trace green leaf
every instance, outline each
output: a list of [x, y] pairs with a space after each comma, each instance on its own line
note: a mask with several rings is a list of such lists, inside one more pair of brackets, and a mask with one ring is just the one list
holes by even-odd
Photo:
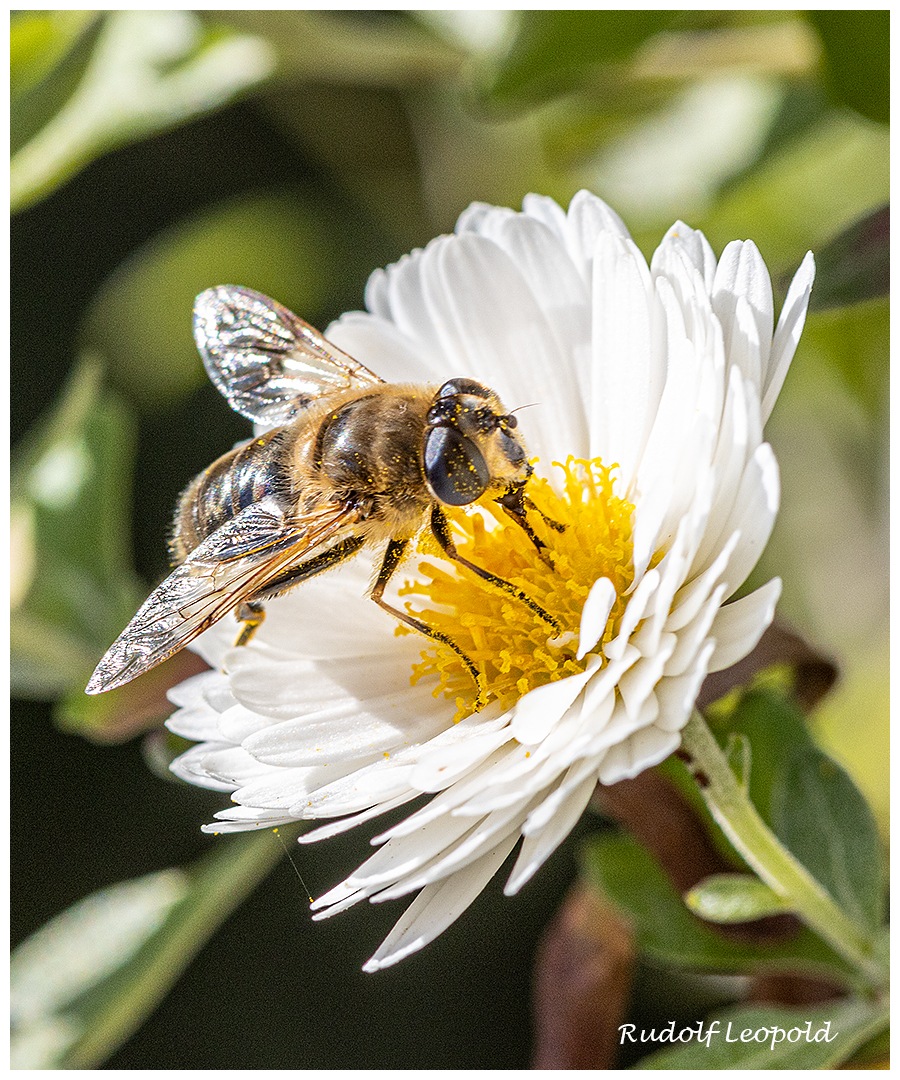
[[888, 9], [875, 10], [831, 9], [805, 12], [819, 34], [823, 48], [823, 76], [829, 95], [836, 104], [852, 108], [870, 120], [889, 123], [890, 13]]
[[197, 17], [186, 11], [125, 10], [107, 13], [94, 49], [77, 86], [39, 131], [12, 157], [10, 188], [12, 209], [21, 209], [46, 195], [104, 151], [171, 126], [218, 106], [270, 74], [275, 63], [272, 48], [259, 38], [205, 33]]
[[245, 835], [216, 842], [215, 850], [190, 871], [169, 870], [104, 890], [85, 899], [45, 926], [18, 948], [12, 957], [11, 994], [13, 1029], [11, 1048], [14, 1069], [91, 1069], [97, 1067], [142, 1024], [219, 925], [282, 856], [282, 849], [272, 836]]
[[519, 29], [487, 92], [496, 104], [530, 103], [566, 92], [576, 86], [586, 71], [600, 64], [625, 60], [649, 37], [667, 28], [675, 19], [678, 13], [639, 9], [627, 10], [526, 10], [520, 13]]
[[786, 762], [780, 781], [773, 791], [772, 807], [773, 829], [785, 845], [825, 888], [850, 917], [873, 931], [882, 924], [885, 884], [885, 873], [880, 841], [873, 816], [867, 804], [847, 773], [836, 763], [813, 745], [797, 746]]
[[685, 894], [685, 902], [695, 914], [708, 921], [725, 924], [747, 922], [772, 914], [789, 910], [784, 900], [758, 878], [748, 875], [735, 873], [713, 875], [703, 880]]
[[801, 712], [785, 695], [772, 689], [755, 689], [743, 695], [726, 722], [730, 739], [739, 733], [750, 741], [754, 763], [749, 782], [750, 799], [776, 835], [851, 917], [872, 930], [880, 926], [883, 917], [884, 861], [876, 824], [870, 809], [846, 772], [817, 748], [809, 734]]
[[352, 84], [387, 86], [403, 86], [454, 75], [463, 60], [463, 52], [439, 37], [408, 13], [391, 12], [396, 17], [388, 20], [374, 19], [360, 11], [312, 10], [233, 9], [216, 13], [230, 27], [262, 36], [277, 51], [279, 72], [304, 81], [326, 83], [331, 85]]
[[132, 420], [116, 397], [101, 387], [100, 363], [87, 357], [74, 370], [55, 409], [22, 441], [13, 458], [11, 481], [12, 524], [11, 599], [12, 686], [14, 693], [30, 697], [53, 697], [89, 674], [93, 664], [131, 615], [145, 591], [131, 569], [128, 530], [130, 471], [135, 439]]
[[87, 347], [99, 351], [108, 359], [110, 380], [144, 409], [161, 408], [207, 380], [192, 334], [192, 312], [195, 296], [210, 286], [226, 283], [246, 285], [272, 296], [310, 320], [315, 317], [345, 264], [343, 247], [329, 229], [325, 213], [308, 190], [297, 188], [229, 201], [216, 205], [160, 234], [143, 247], [104, 284], [88, 312], [83, 337]]
[[749, 945], [727, 938], [692, 915], [669, 879], [647, 850], [628, 836], [607, 834], [592, 840], [585, 849], [584, 868], [587, 881], [599, 889], [631, 920], [639, 948], [653, 960], [671, 965], [721, 971], [773, 971], [804, 970], [845, 981], [848, 969], [843, 961], [812, 932], [804, 928], [791, 940], [772, 945]]
[[12, 153], [16, 152], [47, 123], [73, 93], [83, 75], [95, 46], [102, 24], [102, 18], [97, 12], [68, 10], [64, 11], [21, 11], [13, 14], [10, 25], [10, 147]]
[[[810, 314], [804, 332], [804, 346], [807, 356], [815, 359], [806, 372], [798, 372], [796, 392], [822, 395], [822, 383], [832, 370], [840, 377], [842, 386], [865, 411], [865, 419], [881, 422], [886, 418], [890, 362], [890, 305], [887, 297]], [[854, 483], [876, 487], [881, 481], [877, 469], [872, 469], [871, 460], [874, 450], [860, 448], [860, 427], [852, 425], [852, 416], [832, 434], [838, 450], [843, 456], [844, 467], [855, 467]]]
[[638, 1061], [635, 1069], [742, 1069], [833, 1069], [846, 1061], [858, 1047], [887, 1026], [889, 1014], [885, 1004], [851, 999], [813, 1008], [794, 1010], [776, 1006], [736, 1007], [713, 1015], [705, 1021], [701, 1034], [702, 1042], [696, 1041], [664, 1050]]
[[873, 211], [846, 229], [816, 253], [816, 282], [810, 301], [811, 310], [818, 311], [888, 295], [890, 287], [890, 211], [887, 205]]

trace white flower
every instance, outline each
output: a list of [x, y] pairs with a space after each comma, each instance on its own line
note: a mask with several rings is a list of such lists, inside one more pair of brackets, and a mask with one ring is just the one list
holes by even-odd
[[470, 710], [475, 688], [456, 654], [398, 626], [365, 597], [372, 571], [365, 559], [309, 582], [269, 605], [267, 621], [249, 646], [231, 649], [236, 627], [226, 619], [200, 639], [198, 649], [215, 669], [176, 687], [170, 729], [197, 742], [172, 768], [193, 783], [232, 793], [235, 806], [219, 814], [210, 832], [270, 827], [293, 820], [337, 819], [301, 836], [302, 843], [331, 836], [429, 792], [434, 797], [375, 840], [374, 856], [313, 905], [319, 919], [367, 898], [377, 901], [419, 893], [366, 968], [384, 968], [425, 945], [457, 918], [524, 837], [505, 891], [517, 892], [572, 829], [596, 785], [634, 776], [675, 750], [705, 674], [729, 666], [750, 651], [773, 616], [779, 580], [725, 606], [756, 563], [771, 532], [779, 500], [778, 465], [762, 434], [802, 331], [813, 274], [812, 255], [803, 260], [773, 333], [773, 301], [768, 271], [752, 241], [729, 243], [718, 263], [704, 236], [678, 222], [665, 236], [649, 267], [616, 214], [596, 197], [581, 191], [565, 213], [549, 198], [528, 196], [521, 214], [476, 203], [462, 215], [456, 230], [371, 276], [366, 296], [368, 312], [347, 314], [327, 331], [328, 337], [388, 380], [440, 383], [453, 376], [472, 376], [497, 390], [507, 407], [537, 404], [521, 416], [521, 428], [540, 465], [529, 490], [538, 507], [567, 528], [549, 536], [555, 572], [542, 563], [520, 529], [469, 513], [454, 517], [477, 563], [518, 582], [569, 631], [558, 638], [521, 603], [440, 562], [427, 545], [408, 597], [483, 667], [491, 701], [480, 713]]

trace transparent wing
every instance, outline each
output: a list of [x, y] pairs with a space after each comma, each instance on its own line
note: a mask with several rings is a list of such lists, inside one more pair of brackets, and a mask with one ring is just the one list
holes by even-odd
[[376, 385], [384, 381], [325, 339], [318, 331], [274, 300], [250, 289], [224, 284], [205, 291], [196, 298], [194, 310], [194, 336], [209, 377], [235, 410], [255, 421], [273, 425], [285, 423], [324, 392], [346, 388]]
[[85, 691], [94, 695], [123, 685], [170, 657], [244, 600], [250, 599], [265, 585], [357, 519], [356, 511], [334, 507], [300, 521], [287, 519], [270, 499], [244, 508], [237, 516], [206, 539], [155, 589], [99, 663]]

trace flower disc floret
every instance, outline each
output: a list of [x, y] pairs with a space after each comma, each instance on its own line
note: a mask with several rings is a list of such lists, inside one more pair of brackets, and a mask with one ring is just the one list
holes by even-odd
[[[614, 494], [611, 470], [600, 461], [570, 458], [564, 464], [556, 463], [555, 485], [543, 478], [531, 481], [527, 493], [539, 512], [531, 514], [534, 529], [546, 547], [540, 553], [522, 529], [498, 512], [491, 502], [483, 504], [486, 514], [457, 512], [450, 515], [458, 550], [466, 559], [521, 588], [564, 628], [559, 636], [524, 604], [468, 571], [424, 561], [419, 567], [421, 579], [400, 589], [400, 595], [422, 598], [408, 611], [451, 638], [477, 665], [484, 678], [489, 700], [508, 708], [532, 689], [584, 671], [587, 656], [578, 656], [579, 629], [585, 601], [598, 578], [610, 580], [616, 593], [604, 631], [587, 653], [597, 653], [616, 635], [633, 577], [631, 541], [633, 504]], [[430, 674], [439, 676], [433, 693], [455, 700], [457, 721], [472, 712], [475, 695], [471, 678], [455, 651], [440, 645], [425, 650], [413, 671], [413, 684]], [[429, 553], [435, 545], [425, 533], [419, 547]]]

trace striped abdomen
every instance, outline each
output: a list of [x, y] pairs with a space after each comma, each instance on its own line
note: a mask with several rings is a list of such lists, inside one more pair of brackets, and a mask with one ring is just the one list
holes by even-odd
[[284, 429], [275, 429], [225, 454], [195, 478], [181, 496], [176, 514], [171, 547], [173, 562], [179, 563], [206, 538], [248, 506], [272, 495], [284, 506], [290, 485], [283, 463], [284, 453], [282, 435]]

